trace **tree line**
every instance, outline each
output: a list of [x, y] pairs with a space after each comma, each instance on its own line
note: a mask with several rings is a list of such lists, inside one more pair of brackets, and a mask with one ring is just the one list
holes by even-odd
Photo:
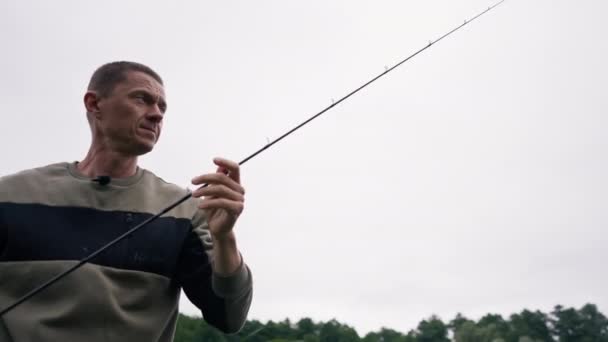
[[608, 342], [608, 320], [594, 304], [587, 304], [578, 309], [565, 307], [558, 305], [549, 313], [527, 310], [504, 317], [498, 314], [487, 314], [476, 321], [459, 314], [451, 320], [445, 322], [435, 315], [419, 322], [416, 328], [404, 333], [388, 328], [384, 328], [359, 337], [355, 329], [334, 319], [327, 322], [316, 322], [309, 318], [304, 318], [294, 323], [288, 319], [277, 322], [269, 321], [265, 323], [255, 320], [249, 320], [238, 334], [225, 335], [207, 324], [200, 318], [179, 314], [174, 342], [234, 342], [238, 341], [257, 342], [291, 342], [295, 341], [310, 342], [352, 342], [356, 341], [373, 342], [446, 342], [450, 341], [461, 342]]

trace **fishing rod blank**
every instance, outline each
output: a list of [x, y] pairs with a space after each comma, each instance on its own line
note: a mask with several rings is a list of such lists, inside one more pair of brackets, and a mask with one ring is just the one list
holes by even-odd
[[[470, 19], [433, 41], [430, 41], [427, 45], [370, 80], [333, 103], [327, 107], [266, 145], [239, 162], [239, 165], [243, 165], [248, 161], [294, 132], [361, 90], [430, 47], [467, 25], [504, 2], [506, 0], [502, 0]], [[59, 274], [43, 284], [27, 293], [18, 300], [0, 311], [0, 317], [1, 317], [16, 307], [79, 268], [110, 247], [130, 236], [146, 225], [185, 201], [193, 195], [189, 192], [184, 196], [155, 215], [147, 219], [108, 243], [100, 248], [96, 251], [65, 271]], [[208, 184], [204, 184], [202, 187], [208, 186]]]

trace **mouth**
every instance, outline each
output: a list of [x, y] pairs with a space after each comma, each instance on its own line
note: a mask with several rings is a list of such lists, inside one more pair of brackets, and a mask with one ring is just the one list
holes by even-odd
[[149, 127], [143, 126], [138, 127], [144, 131], [148, 132], [153, 133], [155, 137], [157, 136], [157, 132], [156, 129]]

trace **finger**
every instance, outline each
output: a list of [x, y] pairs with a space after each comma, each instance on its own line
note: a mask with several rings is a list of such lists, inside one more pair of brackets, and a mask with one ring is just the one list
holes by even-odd
[[192, 184], [197, 185], [203, 184], [203, 186], [207, 186], [213, 184], [222, 184], [240, 193], [244, 194], [245, 190], [241, 185], [226, 175], [221, 173], [211, 173], [209, 174], [201, 175], [196, 177], [192, 179]]
[[192, 184], [196, 185], [205, 184], [222, 184], [242, 194], [246, 193], [245, 192], [244, 188], [237, 182], [230, 177], [222, 173], [211, 173], [209, 174], [201, 175], [196, 177], [192, 179]]
[[227, 199], [221, 198], [210, 198], [202, 200], [198, 207], [201, 209], [223, 209], [228, 211], [234, 215], [240, 215], [244, 208], [244, 203], [237, 201], [232, 201]]
[[224, 167], [220, 167], [222, 166], [218, 167], [217, 167], [216, 171], [217, 173], [221, 173], [227, 175], [229, 175], [229, 170]]
[[213, 159], [213, 161], [219, 168], [217, 169], [224, 169], [221, 171], [228, 171], [228, 175], [235, 181], [240, 184], [240, 168], [239, 164], [231, 160], [219, 157], [217, 157]]
[[204, 186], [200, 188], [193, 192], [192, 196], [197, 198], [203, 196], [207, 197], [222, 198], [226, 198], [231, 200], [244, 202], [244, 198], [243, 194], [232, 189], [224, 185], [212, 185], [208, 186]]

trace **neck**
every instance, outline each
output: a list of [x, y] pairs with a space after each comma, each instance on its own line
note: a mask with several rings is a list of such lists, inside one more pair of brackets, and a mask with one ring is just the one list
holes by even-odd
[[137, 156], [129, 156], [113, 151], [99, 147], [91, 146], [86, 156], [82, 161], [78, 163], [78, 170], [85, 176], [93, 178], [99, 176], [109, 176], [113, 178], [125, 178], [135, 175], [137, 170]]

